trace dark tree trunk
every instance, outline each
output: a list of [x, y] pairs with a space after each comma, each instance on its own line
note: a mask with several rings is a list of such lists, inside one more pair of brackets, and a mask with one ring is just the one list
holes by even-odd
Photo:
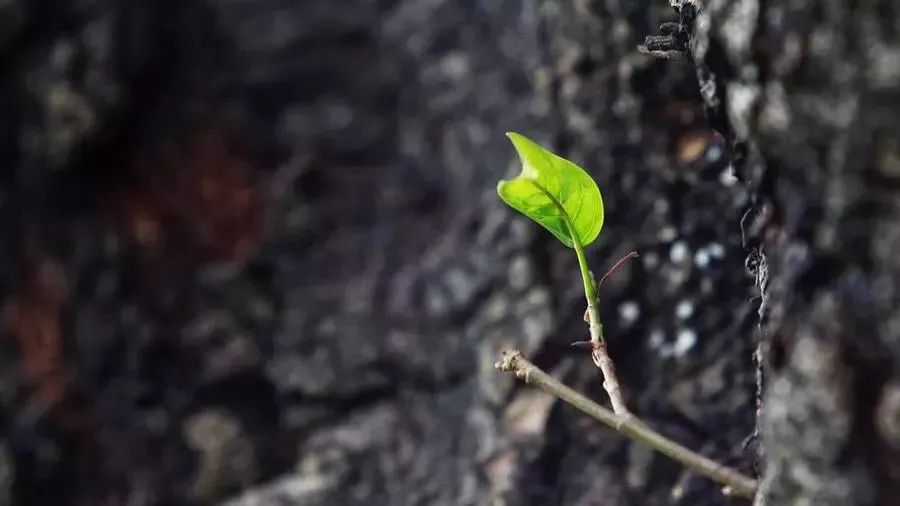
[[709, 2], [698, 26], [695, 56], [712, 71], [734, 143], [745, 155], [738, 164], [753, 195], [744, 228], [763, 294], [760, 310], [762, 333], [760, 351], [764, 389], [759, 424], [762, 434], [763, 478], [759, 504], [896, 504], [900, 499], [900, 399], [896, 376], [900, 347], [900, 327], [896, 327], [898, 294], [898, 177], [900, 173], [900, 18], [894, 2]]
[[622, 0], [0, 0], [0, 428], [0, 504], [261, 505], [740, 505], [713, 485], [492, 369], [501, 348], [518, 347], [542, 367], [595, 399], [603, 399], [600, 377], [587, 355], [567, 344], [585, 337], [583, 297], [574, 255], [498, 202], [495, 183], [516, 169], [504, 131], [520, 131], [585, 166], [601, 185], [607, 224], [588, 256], [598, 272], [634, 248], [642, 255], [604, 284], [600, 304], [610, 348], [630, 407], [649, 424], [684, 444], [761, 479], [760, 505], [896, 504], [900, 499], [900, 324], [893, 307], [900, 280], [900, 221], [895, 220], [900, 172], [900, 2], [709, 0], [701, 6]]

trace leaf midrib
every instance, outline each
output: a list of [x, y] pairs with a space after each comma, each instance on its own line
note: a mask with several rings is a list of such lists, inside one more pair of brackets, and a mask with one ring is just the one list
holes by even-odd
[[575, 234], [574, 225], [568, 213], [559, 201], [551, 193], [535, 180], [529, 178], [529, 182], [549, 199], [557, 209], [562, 217], [566, 225], [569, 237], [572, 242], [581, 245], [581, 239]]

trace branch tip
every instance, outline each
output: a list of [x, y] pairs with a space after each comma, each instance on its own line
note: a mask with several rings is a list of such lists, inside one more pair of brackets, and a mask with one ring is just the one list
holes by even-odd
[[517, 359], [521, 358], [521, 353], [517, 350], [503, 350], [501, 353], [501, 359], [495, 363], [494, 367], [504, 372], [509, 372], [516, 371], [518, 376]]

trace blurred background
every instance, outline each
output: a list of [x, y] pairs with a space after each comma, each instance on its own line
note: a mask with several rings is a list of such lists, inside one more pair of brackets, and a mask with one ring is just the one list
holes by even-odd
[[[813, 277], [820, 288], [856, 261], [879, 265], [867, 252], [867, 211], [856, 208], [857, 228], [836, 228], [820, 243], [816, 220], [840, 220], [860, 193], [840, 179], [877, 129], [887, 158], [866, 155], [858, 166], [896, 168], [898, 84], [897, 12], [891, 3], [793, 2], [790, 8], [757, 1], [711, 2], [697, 59], [657, 59], [636, 50], [646, 37], [680, 16], [663, 0], [2, 0], [0, 4], [0, 301], [0, 505], [708, 505], [747, 504], [723, 497], [716, 486], [492, 368], [501, 349], [515, 347], [563, 381], [605, 404], [599, 373], [585, 352], [568, 346], [586, 337], [583, 294], [575, 257], [548, 233], [501, 205], [495, 183], [519, 170], [505, 131], [518, 131], [586, 167], [604, 192], [606, 223], [588, 258], [600, 274], [631, 249], [641, 253], [605, 283], [599, 300], [609, 346], [630, 406], [649, 424], [685, 445], [750, 474], [756, 473], [757, 339], [767, 304], [789, 311], [787, 294], [809, 277], [785, 275], [784, 291], [764, 295], [769, 272], [810, 272], [819, 246], [833, 253]], [[843, 448], [844, 466], [857, 455], [850, 431], [871, 428], [870, 424], [838, 426], [845, 439], [818, 438], [804, 455], [820, 459], [806, 476], [822, 476], [839, 457], [822, 448]], [[766, 263], [763, 243], [814, 245]], [[818, 482], [798, 481], [796, 499]], [[776, 358], [790, 367], [790, 346]], [[874, 120], [846, 133], [863, 115]], [[791, 459], [788, 443], [774, 458]], [[797, 434], [775, 431], [784, 444]], [[890, 258], [892, 238], [879, 251]]]

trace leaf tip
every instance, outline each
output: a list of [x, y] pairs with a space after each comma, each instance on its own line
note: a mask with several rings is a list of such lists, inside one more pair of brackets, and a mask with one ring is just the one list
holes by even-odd
[[538, 158], [545, 150], [533, 141], [521, 134], [510, 131], [505, 133], [512, 143], [517, 153], [522, 166], [522, 172], [521, 176], [531, 179], [535, 178], [534, 168], [535, 164], [539, 162]]
[[511, 131], [505, 132], [505, 134], [509, 140], [513, 143], [518, 150], [521, 145], [531, 141], [528, 138], [521, 134]]

